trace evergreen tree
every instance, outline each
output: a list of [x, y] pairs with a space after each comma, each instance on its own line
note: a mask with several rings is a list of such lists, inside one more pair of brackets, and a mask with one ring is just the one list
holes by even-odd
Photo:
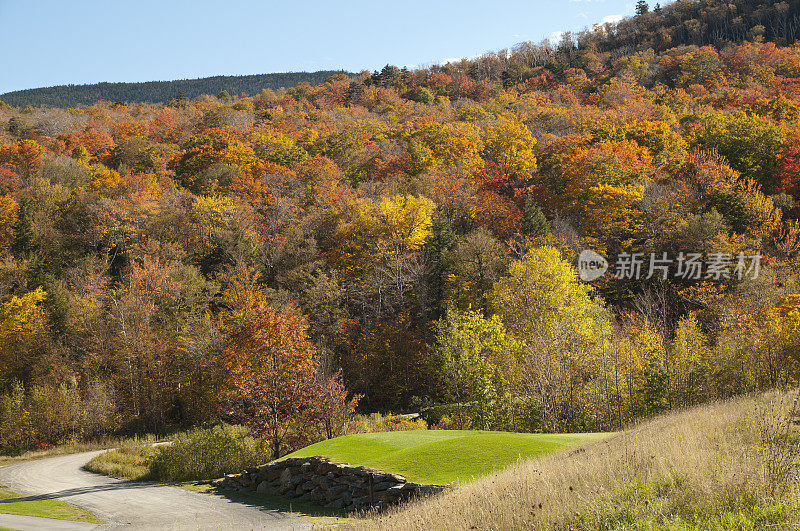
[[17, 255], [23, 257], [28, 255], [28, 253], [35, 251], [35, 232], [33, 224], [33, 218], [35, 210], [29, 199], [21, 199], [19, 208], [18, 219], [14, 229], [15, 238], [11, 246], [12, 252]]
[[636, 16], [640, 16], [645, 14], [649, 12], [649, 6], [645, 0], [638, 0], [636, 6], [635, 10]]
[[457, 238], [452, 226], [452, 222], [447, 216], [439, 215], [433, 221], [431, 228], [432, 233], [425, 245], [426, 254], [431, 264], [427, 279], [429, 284], [427, 307], [431, 319], [439, 319], [444, 313], [445, 285], [447, 272], [450, 266], [449, 252]]
[[545, 236], [550, 230], [550, 225], [540, 207], [534, 202], [529, 197], [526, 201], [522, 219], [522, 233], [531, 236]]

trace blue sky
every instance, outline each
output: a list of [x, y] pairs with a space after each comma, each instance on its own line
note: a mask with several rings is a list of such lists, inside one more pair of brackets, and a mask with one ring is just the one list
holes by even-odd
[[402, 66], [421, 65], [502, 49], [527, 40], [539, 41], [560, 31], [576, 31], [600, 21], [633, 12], [635, 0], [530, 0], [526, 1], [412, 0], [386, 2], [357, 0], [333, 2], [328, 1], [182, 0], [0, 0], [0, 92], [61, 84], [109, 81], [144, 81], [321, 69], [374, 70], [388, 63]]

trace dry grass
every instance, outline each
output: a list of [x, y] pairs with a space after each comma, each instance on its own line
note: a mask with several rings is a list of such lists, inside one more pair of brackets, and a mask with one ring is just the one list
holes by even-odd
[[157, 450], [150, 444], [143, 445], [124, 445], [118, 448], [112, 449], [97, 456], [84, 465], [84, 469], [91, 472], [128, 480], [147, 480], [150, 472], [150, 463]]
[[[353, 527], [400, 529], [770, 529], [800, 528], [800, 506], [796, 486], [799, 448], [795, 425], [784, 421], [796, 394], [774, 392], [756, 397], [744, 397], [668, 414], [616, 435], [569, 452], [517, 464], [497, 474], [474, 481], [444, 495], [420, 501], [385, 514], [357, 521]], [[782, 470], [780, 476], [770, 472], [775, 453], [791, 470]], [[793, 456], [787, 460], [782, 456], [787, 452]], [[776, 480], [783, 484], [776, 490]]]
[[51, 447], [51, 448], [40, 450], [31, 450], [15, 456], [0, 455], [0, 466], [33, 460], [104, 449], [115, 447], [150, 444], [165, 439], [150, 435], [147, 436], [128, 438], [107, 437], [93, 441], [79, 442]]

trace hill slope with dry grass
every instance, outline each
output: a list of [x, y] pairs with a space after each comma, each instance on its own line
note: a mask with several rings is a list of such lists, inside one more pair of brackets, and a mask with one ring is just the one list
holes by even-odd
[[791, 422], [796, 412], [796, 392], [773, 392], [759, 396], [739, 398], [668, 414], [608, 438], [566, 453], [524, 462], [440, 496], [355, 523], [355, 527], [403, 529], [660, 529], [734, 529], [785, 528], [800, 525], [800, 500], [797, 489], [799, 448], [798, 427]]

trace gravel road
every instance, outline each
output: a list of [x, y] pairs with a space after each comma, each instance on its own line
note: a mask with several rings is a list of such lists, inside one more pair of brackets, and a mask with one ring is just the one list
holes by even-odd
[[[276, 529], [307, 529], [311, 527], [307, 520], [284, 512], [230, 501], [220, 496], [197, 493], [175, 487], [115, 479], [81, 470], [83, 465], [102, 451], [94, 451], [31, 461], [0, 467], [0, 483], [12, 490], [26, 495], [26, 499], [58, 499], [85, 509], [108, 524], [101, 526], [93, 526], [89, 524], [76, 524], [68, 529], [118, 528], [158, 530], [231, 529], [241, 530]], [[0, 525], [24, 530], [55, 529], [58, 522], [49, 519], [23, 518], [0, 514]]]

